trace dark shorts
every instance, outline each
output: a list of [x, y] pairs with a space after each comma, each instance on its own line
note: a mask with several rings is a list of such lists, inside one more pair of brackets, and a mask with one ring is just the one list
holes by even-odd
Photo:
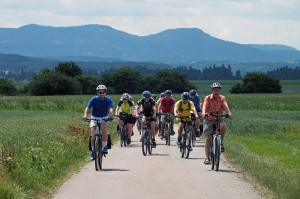
[[192, 121], [188, 120], [190, 121], [183, 120], [179, 120], [179, 122], [184, 124], [185, 126], [186, 122], [189, 126], [192, 126]]

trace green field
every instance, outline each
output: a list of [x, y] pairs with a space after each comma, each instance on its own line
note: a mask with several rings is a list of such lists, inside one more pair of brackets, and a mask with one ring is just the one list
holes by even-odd
[[[55, 188], [61, 184], [71, 173], [77, 170], [88, 161], [89, 152], [87, 146], [89, 127], [81, 121], [82, 112], [91, 96], [45, 96], [41, 97], [15, 96], [13, 97], [0, 97], [0, 108], [1, 114], [0, 127], [0, 198], [42, 198], [52, 193]], [[291, 92], [284, 94], [226, 94], [227, 100], [232, 110], [234, 119], [227, 122], [229, 131], [225, 140], [226, 157], [232, 165], [242, 171], [245, 176], [250, 176], [259, 187], [263, 187], [270, 191], [275, 198], [298, 198], [300, 191], [300, 161], [299, 157], [300, 153], [300, 94]], [[109, 131], [114, 135], [116, 120], [110, 126]], [[293, 90], [298, 82], [294, 82], [285, 87]], [[115, 105], [121, 95], [112, 96]], [[135, 101], [139, 99], [141, 95], [133, 95]], [[230, 87], [230, 82], [223, 83], [224, 90], [228, 83]], [[180, 95], [176, 94], [174, 98], [178, 99]], [[206, 82], [209, 89], [210, 82]]]

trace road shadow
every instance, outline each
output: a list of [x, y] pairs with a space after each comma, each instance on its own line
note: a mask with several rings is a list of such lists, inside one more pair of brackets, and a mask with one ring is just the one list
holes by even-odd
[[187, 159], [194, 160], [201, 160], [201, 159], [205, 160], [207, 158], [190, 158], [190, 157]]
[[211, 165], [209, 165], [210, 167], [210, 169], [206, 171], [220, 172], [231, 173], [239, 173], [237, 171], [233, 170], [220, 169], [217, 171], [211, 169]]
[[154, 153], [156, 154], [152, 154], [152, 156], [170, 156], [170, 154], [160, 154]]
[[105, 171], [105, 172], [112, 171], [131, 171], [126, 169], [120, 169], [116, 168], [114, 169], [103, 169], [98, 172]]

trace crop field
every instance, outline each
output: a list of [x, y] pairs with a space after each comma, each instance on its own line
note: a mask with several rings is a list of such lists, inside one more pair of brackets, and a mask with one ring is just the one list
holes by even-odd
[[[18, 96], [8, 97], [0, 96], [0, 119], [0, 198], [42, 198], [52, 193], [72, 172], [76, 171], [88, 162], [88, 142], [89, 129], [87, 124], [83, 124], [81, 119], [84, 108], [91, 96]], [[300, 92], [296, 92], [298, 81], [290, 83], [286, 83], [282, 94], [228, 94], [224, 92], [234, 117], [232, 121], [227, 120], [228, 130], [224, 143], [226, 150], [224, 154], [229, 162], [247, 176], [251, 177], [257, 185], [266, 188], [274, 198], [297, 198], [300, 192], [299, 186], [300, 182], [300, 138]], [[117, 139], [115, 131], [116, 119], [110, 125], [109, 132]], [[211, 82], [200, 84], [209, 89], [200, 93], [202, 98], [210, 92], [209, 86]], [[113, 95], [114, 106], [121, 95]], [[233, 82], [228, 81], [227, 83], [222, 83], [225, 89], [228, 83], [228, 89]], [[132, 95], [136, 102], [142, 95]], [[174, 94], [176, 100], [180, 98], [180, 94]], [[285, 88], [294, 92], [286, 92]]]

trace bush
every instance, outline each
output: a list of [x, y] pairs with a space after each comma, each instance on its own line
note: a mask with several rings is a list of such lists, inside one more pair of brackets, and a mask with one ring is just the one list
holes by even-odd
[[55, 71], [58, 72], [65, 74], [68, 76], [73, 77], [78, 76], [82, 74], [82, 71], [80, 67], [75, 63], [71, 61], [72, 62], [62, 62], [58, 64], [59, 65], [55, 67]]
[[98, 85], [100, 84], [100, 80], [93, 76], [87, 76], [79, 75], [81, 76], [77, 76], [75, 79], [80, 82], [82, 89], [82, 94], [85, 95], [91, 95], [96, 93], [97, 84]]
[[267, 74], [259, 72], [250, 72], [252, 73], [248, 73], [242, 78], [243, 84], [237, 83], [228, 91], [231, 93], [282, 93], [281, 89], [280, 80], [269, 77]]
[[51, 71], [48, 71], [50, 72], [39, 74], [41, 75], [37, 75], [29, 85], [29, 91], [31, 95], [70, 95], [81, 94], [82, 92], [82, 88], [80, 82], [64, 74]]
[[5, 95], [16, 95], [18, 91], [17, 90], [16, 86], [15, 85], [12, 81], [1, 78], [0, 79], [0, 94]]

